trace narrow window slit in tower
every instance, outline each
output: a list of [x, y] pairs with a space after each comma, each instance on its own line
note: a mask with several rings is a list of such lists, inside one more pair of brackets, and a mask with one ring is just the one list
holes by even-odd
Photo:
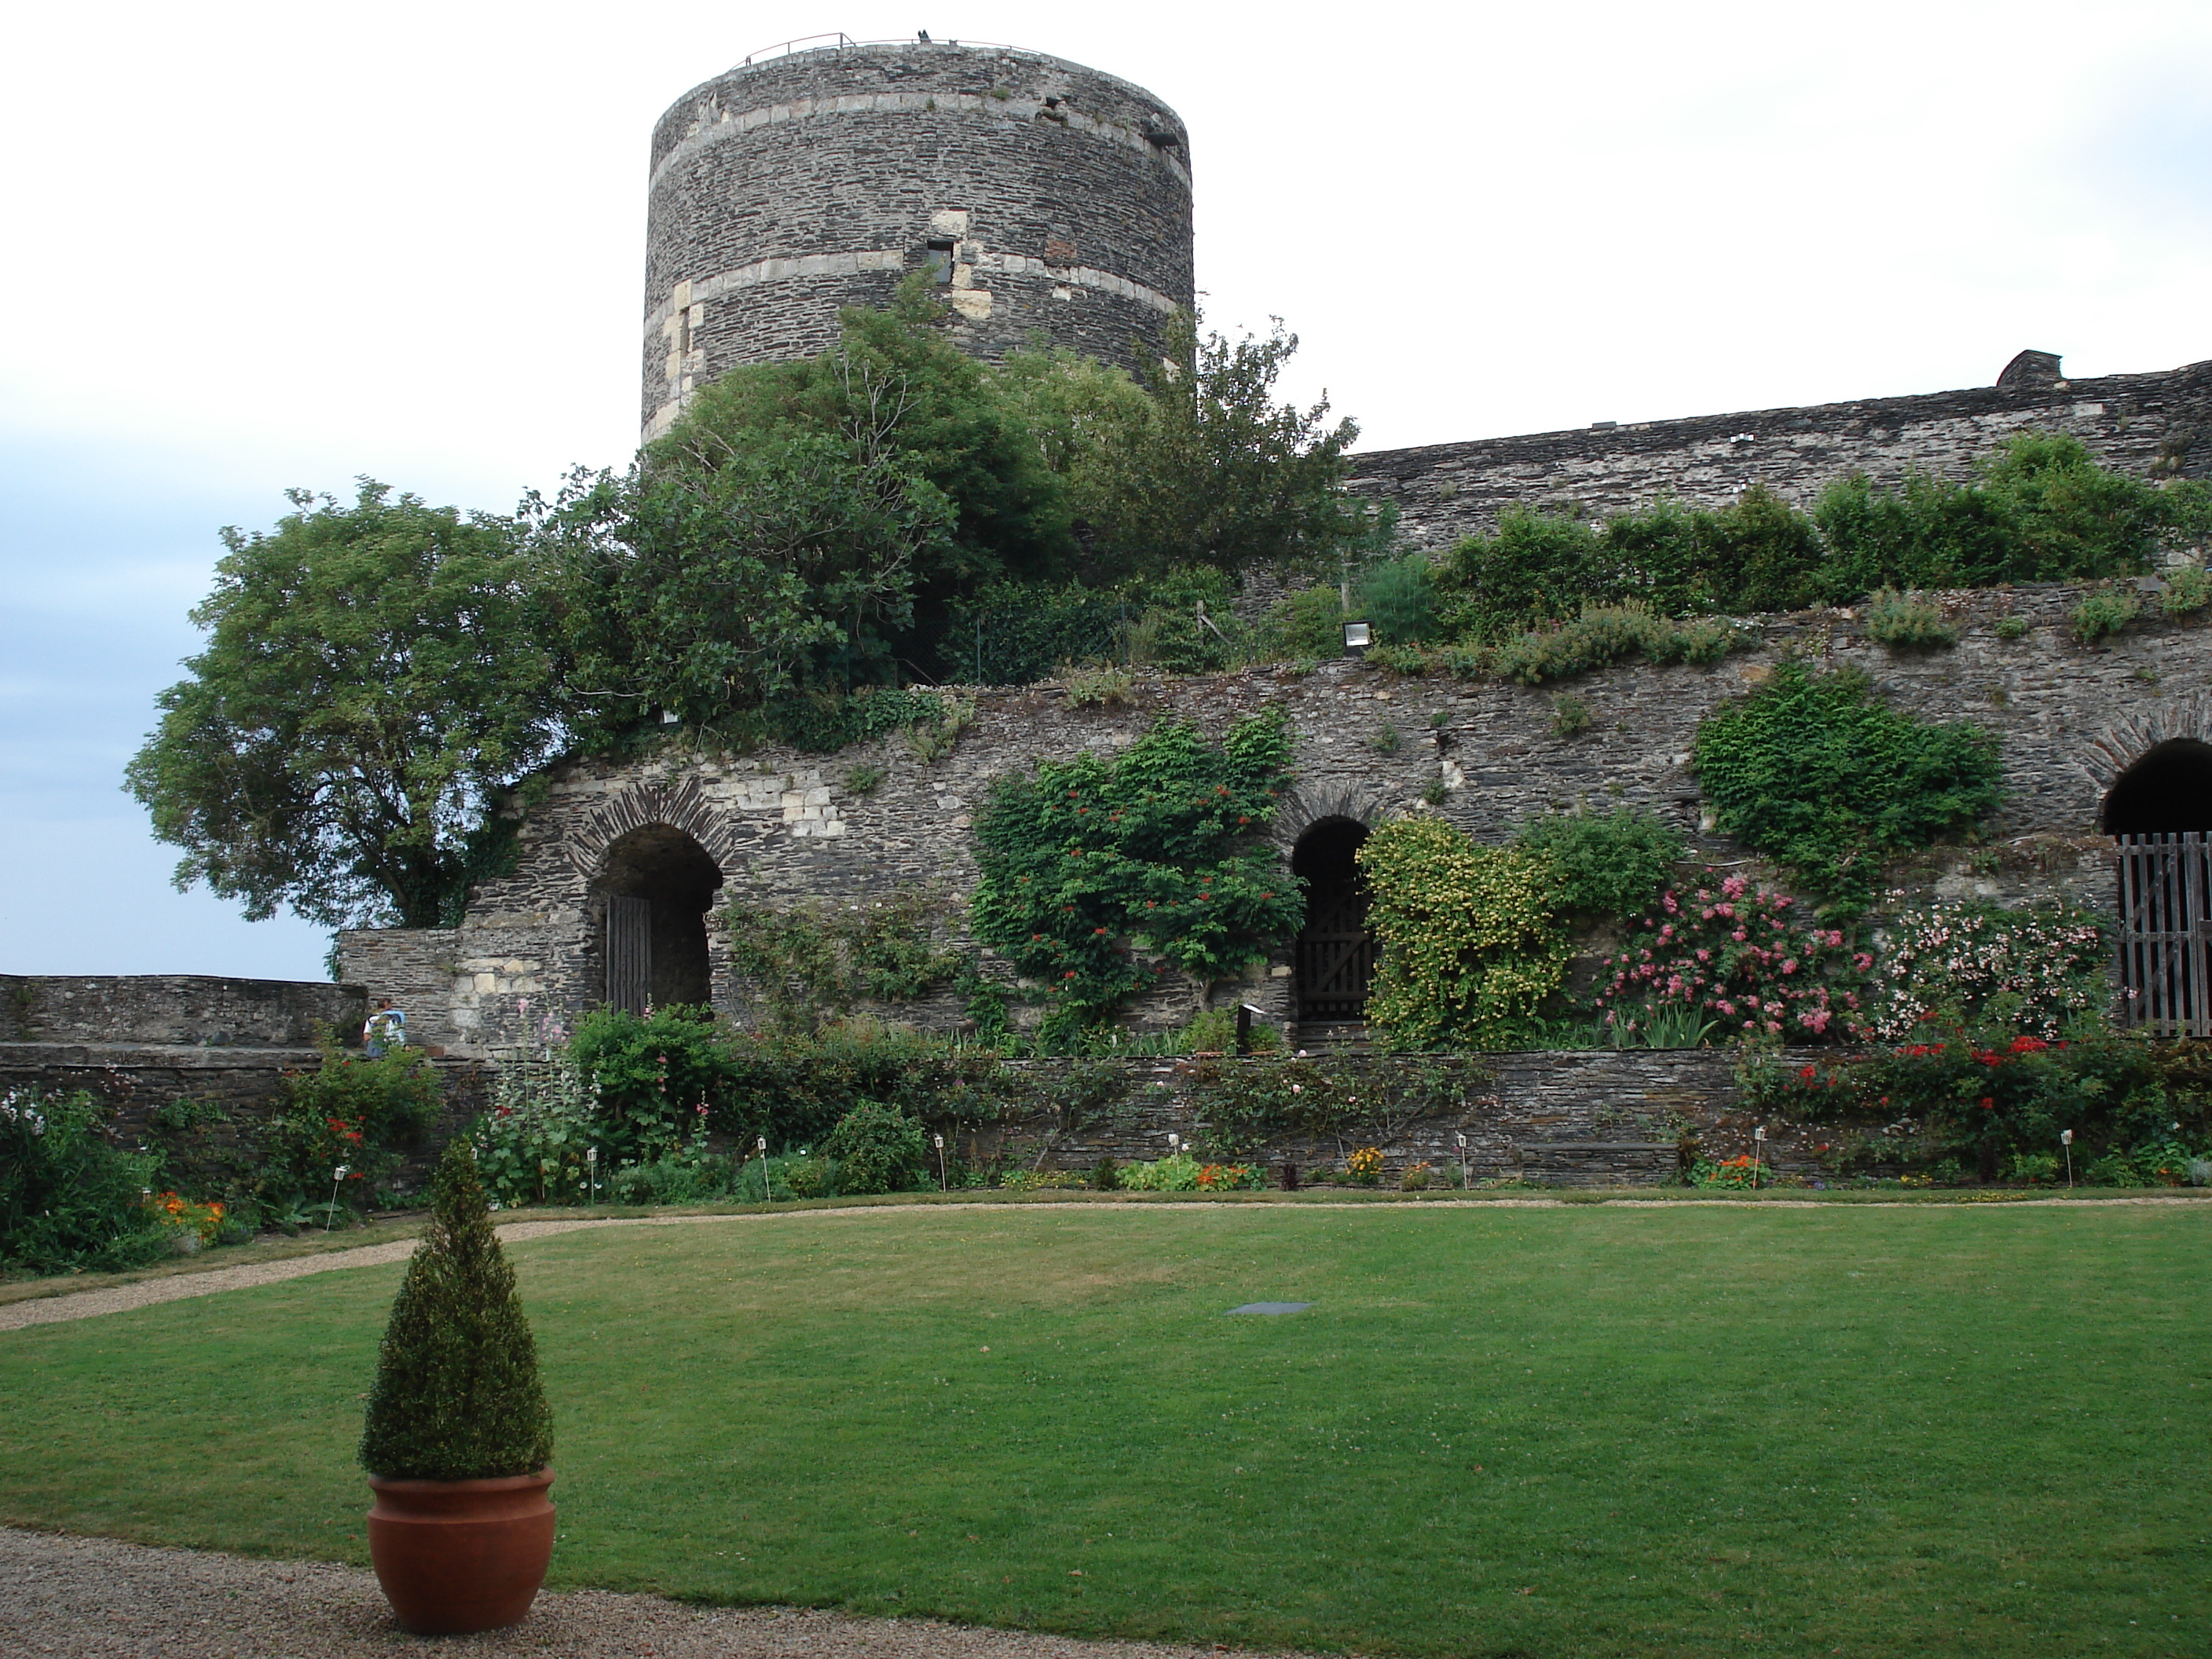
[[954, 242], [949, 240], [932, 240], [927, 245], [927, 264], [932, 282], [940, 285], [949, 284], [952, 281]]

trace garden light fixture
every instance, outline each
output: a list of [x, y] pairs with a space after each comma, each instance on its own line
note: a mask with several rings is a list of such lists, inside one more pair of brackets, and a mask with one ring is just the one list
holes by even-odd
[[945, 1155], [945, 1139], [941, 1132], [932, 1135], [940, 1167], [940, 1192], [949, 1191], [949, 1181], [946, 1172]]
[[1374, 644], [1371, 624], [1364, 622], [1346, 622], [1343, 627], [1343, 639], [1346, 653], [1355, 657], [1367, 651]]
[[1455, 1132], [1455, 1139], [1462, 1176], [1462, 1191], [1472, 1188], [1468, 1158], [1468, 1138], [1464, 1131]]
[[1758, 1188], [1763, 1160], [1764, 1145], [1766, 1138], [1765, 1127], [1761, 1125], [1755, 1127], [1753, 1132], [1754, 1149], [1753, 1163], [1753, 1188], [1755, 1192]]
[[326, 1212], [325, 1233], [329, 1233], [331, 1230], [334, 1221], [337, 1193], [340, 1183], [349, 1172], [349, 1167], [342, 1164], [336, 1167], [333, 1173], [333, 1184], [331, 1198]]
[[2074, 1132], [2069, 1128], [2063, 1131], [2060, 1136], [2066, 1162], [2068, 1188], [2071, 1189], [2075, 1184], [2071, 1165], [2071, 1146], [2074, 1138]]
[[586, 1148], [586, 1158], [587, 1167], [587, 1206], [596, 1204], [596, 1169], [599, 1159], [599, 1149], [595, 1146]]
[[773, 1204], [773, 1192], [771, 1175], [767, 1162], [768, 1144], [764, 1136], [757, 1136], [756, 1147], [763, 1164], [763, 1189], [764, 1201]]

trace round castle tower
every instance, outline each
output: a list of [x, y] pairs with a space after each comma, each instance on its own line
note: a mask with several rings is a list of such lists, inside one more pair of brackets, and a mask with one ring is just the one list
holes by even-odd
[[692, 390], [737, 365], [806, 356], [834, 343], [840, 306], [884, 304], [907, 271], [927, 268], [942, 285], [960, 344], [975, 356], [997, 358], [1041, 332], [1048, 342], [1130, 368], [1146, 353], [1168, 313], [1194, 301], [1190, 168], [1183, 123], [1159, 99], [1118, 78], [1026, 50], [920, 42], [824, 46], [737, 68], [687, 93], [658, 122], [652, 143], [641, 417], [647, 439], [666, 428]]

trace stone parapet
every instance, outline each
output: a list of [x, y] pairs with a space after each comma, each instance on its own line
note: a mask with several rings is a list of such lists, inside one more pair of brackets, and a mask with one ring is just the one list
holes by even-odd
[[365, 992], [360, 985], [173, 975], [0, 975], [0, 1042], [168, 1044], [218, 1048], [313, 1045], [320, 1029], [329, 1028], [343, 1042], [356, 1042], [365, 1017]]
[[2170, 370], [2069, 381], [2055, 377], [1946, 392], [1690, 417], [1369, 452], [1351, 457], [1353, 489], [1394, 503], [1402, 532], [1419, 546], [1439, 550], [1468, 535], [1494, 532], [1500, 514], [1516, 509], [1610, 516], [1672, 500], [1692, 507], [1721, 507], [1755, 484], [1804, 507], [1826, 484], [1856, 471], [1889, 486], [1916, 471], [1960, 480], [2012, 434], [2035, 429], [2078, 437], [2103, 465], [2143, 477], [2212, 477], [2212, 361]]

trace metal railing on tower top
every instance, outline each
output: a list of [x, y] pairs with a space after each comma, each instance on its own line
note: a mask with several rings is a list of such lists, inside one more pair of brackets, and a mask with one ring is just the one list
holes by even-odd
[[811, 34], [764, 47], [747, 54], [736, 67], [743, 67], [804, 52], [878, 46], [930, 45], [1013, 51], [1021, 50], [1009, 43], [952, 40], [932, 40], [925, 33], [914, 39], [856, 40], [839, 31]]

